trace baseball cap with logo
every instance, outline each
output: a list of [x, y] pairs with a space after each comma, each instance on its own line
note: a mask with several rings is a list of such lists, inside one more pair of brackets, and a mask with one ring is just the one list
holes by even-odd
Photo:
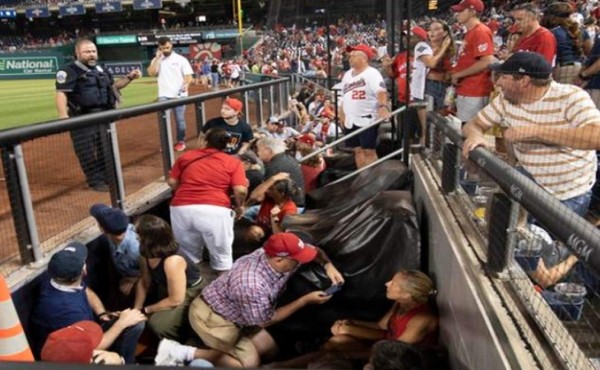
[[104, 204], [94, 204], [90, 209], [90, 213], [97, 221], [102, 228], [108, 233], [118, 235], [123, 233], [127, 230], [129, 223], [129, 218], [122, 210], [108, 206]]
[[552, 67], [542, 55], [534, 52], [516, 52], [502, 63], [495, 63], [490, 65], [489, 68], [497, 73], [504, 74], [514, 74], [525, 75], [534, 78], [548, 78], [552, 73]]
[[235, 98], [230, 98], [229, 96], [226, 100], [225, 98], [224, 104], [226, 104], [227, 105], [238, 113], [239, 113], [242, 111], [243, 107], [243, 103], [239, 100]]
[[80, 321], [71, 325], [53, 332], [48, 336], [40, 355], [42, 361], [62, 363], [76, 363], [89, 364], [92, 360], [93, 352], [99, 345], [103, 336], [102, 328], [96, 323], [92, 321]]
[[267, 240], [263, 247], [266, 255], [270, 257], [283, 257], [292, 259], [297, 261], [301, 264], [310, 262], [317, 256], [317, 250], [314, 246], [304, 243], [299, 237], [292, 233], [285, 232], [274, 234]]
[[87, 255], [87, 247], [81, 243], [77, 242], [71, 242], [62, 250], [54, 254], [49, 261], [47, 270], [51, 278], [54, 278], [64, 280], [72, 280], [77, 278], [81, 275], [83, 267], [86, 261]]
[[461, 12], [466, 9], [472, 9], [479, 13], [483, 12], [484, 8], [484, 3], [480, 0], [462, 0], [460, 3], [455, 5], [451, 6], [451, 9], [455, 12]]
[[357, 44], [359, 45], [352, 46], [348, 46], [347, 49], [348, 52], [355, 51], [359, 51], [364, 53], [367, 55], [368, 59], [372, 59], [375, 55], [375, 53], [372, 49], [372, 48], [365, 44]]

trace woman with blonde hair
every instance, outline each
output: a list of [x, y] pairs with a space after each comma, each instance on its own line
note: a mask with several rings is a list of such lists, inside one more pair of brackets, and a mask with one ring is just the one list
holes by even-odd
[[331, 330], [333, 335], [325, 345], [326, 351], [349, 352], [364, 350], [368, 348], [365, 344], [384, 339], [402, 341], [411, 344], [426, 346], [435, 344], [437, 340], [436, 335], [438, 324], [438, 318], [430, 302], [431, 298], [437, 293], [431, 280], [425, 273], [417, 270], [402, 270], [395, 274], [393, 278], [386, 283], [386, 297], [395, 302], [387, 313], [377, 322], [366, 322], [351, 320], [339, 320], [334, 323]]
[[401, 270], [395, 274], [391, 280], [386, 283], [386, 297], [394, 303], [385, 315], [377, 322], [371, 322], [352, 320], [339, 320], [334, 323], [331, 329], [333, 335], [325, 344], [321, 351], [309, 353], [287, 361], [269, 364], [275, 368], [302, 368], [312, 363], [335, 363], [335, 368], [346, 368], [340, 360], [353, 360], [357, 359], [368, 360], [372, 345], [383, 339], [403, 342], [423, 348], [435, 346], [437, 342], [438, 318], [432, 300], [437, 292], [430, 277], [419, 270]]
[[556, 39], [557, 43], [556, 65], [553, 72], [553, 79], [560, 83], [572, 84], [579, 73], [581, 69], [584, 50], [584, 42], [582, 32], [578, 23], [572, 20], [570, 16], [574, 11], [572, 6], [567, 2], [554, 2], [547, 7], [541, 22], [541, 26], [545, 27], [553, 33]]

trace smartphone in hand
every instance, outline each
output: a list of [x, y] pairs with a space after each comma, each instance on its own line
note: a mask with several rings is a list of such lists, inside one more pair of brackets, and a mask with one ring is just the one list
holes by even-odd
[[338, 292], [342, 289], [342, 285], [340, 284], [336, 284], [332, 285], [325, 290], [324, 291], [324, 295], [328, 295], [326, 296], [332, 295]]

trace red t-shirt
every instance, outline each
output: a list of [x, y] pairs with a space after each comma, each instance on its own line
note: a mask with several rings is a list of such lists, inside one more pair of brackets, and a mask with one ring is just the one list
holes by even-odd
[[[257, 224], [267, 232], [272, 232], [271, 223], [271, 210], [275, 207], [275, 203], [269, 197], [265, 197], [260, 207], [259, 212], [257, 216]], [[288, 200], [281, 208], [281, 210], [278, 215], [280, 222], [282, 222], [285, 216], [289, 214], [297, 214], [297, 206], [292, 200]]]
[[[317, 184], [318, 176], [326, 169], [326, 164], [324, 160], [321, 160], [321, 164], [319, 166], [315, 167], [304, 164], [301, 165], [301, 169], [304, 180], [305, 190], [305, 194], [306, 194], [313, 190], [317, 188]], [[323, 137], [327, 137], [326, 135]]]
[[551, 65], [554, 65], [557, 51], [557, 43], [553, 34], [547, 29], [543, 27], [539, 27], [533, 34], [527, 37], [521, 37], [513, 48], [512, 52], [525, 51], [540, 53]]
[[[490, 30], [486, 25], [480, 23], [468, 30], [460, 48], [456, 64], [453, 69], [454, 73], [464, 70], [476, 63], [482, 57], [489, 56], [494, 54], [494, 47], [492, 34]], [[489, 70], [485, 69], [476, 74], [468, 76], [459, 80], [457, 88], [457, 95], [472, 97], [485, 97], [489, 95], [493, 86], [491, 79], [491, 75]]]
[[398, 101], [402, 103], [406, 103], [408, 101], [407, 96], [407, 92], [410, 97], [410, 93], [407, 88], [408, 83], [407, 72], [407, 62], [408, 54], [406, 51], [397, 55], [394, 59], [392, 63], [392, 69], [396, 81], [398, 92]]
[[171, 206], [194, 205], [202, 204], [231, 207], [230, 194], [233, 186], [248, 186], [244, 168], [241, 161], [237, 157], [231, 156], [216, 149], [210, 148], [188, 151], [178, 158], [170, 172], [170, 178], [177, 180], [179, 184], [171, 202]]

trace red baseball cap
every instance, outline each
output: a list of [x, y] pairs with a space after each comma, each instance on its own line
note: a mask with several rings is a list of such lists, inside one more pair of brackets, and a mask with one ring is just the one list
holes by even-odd
[[417, 36], [424, 41], [426, 41], [428, 38], [428, 33], [426, 30], [419, 26], [414, 26], [411, 30], [411, 32], [412, 34]]
[[455, 5], [451, 6], [451, 9], [455, 12], [461, 12], [467, 8], [472, 9], [480, 13], [483, 12], [484, 8], [484, 3], [480, 0], [462, 0], [460, 3]]
[[284, 232], [274, 234], [267, 240], [263, 247], [266, 255], [270, 257], [284, 257], [296, 260], [301, 264], [310, 262], [317, 256], [317, 250], [314, 246], [304, 243], [299, 237], [292, 233]]
[[305, 135], [301, 135], [298, 139], [298, 142], [301, 142], [311, 146], [314, 146], [316, 142], [312, 135], [307, 134], [303, 134]]
[[92, 321], [80, 321], [71, 325], [53, 332], [49, 335], [42, 349], [40, 356], [42, 361], [62, 363], [76, 363], [89, 364], [92, 360], [93, 352], [99, 345], [103, 337], [103, 332], [101, 327], [96, 323]]
[[372, 59], [375, 55], [375, 53], [372, 49], [372, 48], [365, 44], [358, 44], [360, 45], [353, 46], [349, 46], [347, 47], [347, 51], [359, 51], [364, 53], [367, 55], [368, 59]]
[[243, 107], [243, 103], [239, 100], [235, 98], [231, 98], [229, 97], [225, 99], [224, 104], [226, 104], [227, 105], [238, 113], [239, 113], [242, 111]]

